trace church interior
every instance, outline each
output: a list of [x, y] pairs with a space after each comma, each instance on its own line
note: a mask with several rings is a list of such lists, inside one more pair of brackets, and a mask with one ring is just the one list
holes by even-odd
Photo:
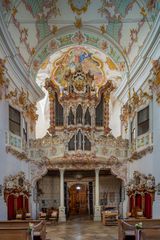
[[88, 240], [93, 239], [124, 240], [160, 240], [160, 234], [160, 94], [160, 0], [0, 0], [0, 7], [0, 239], [7, 240], [50, 240], [54, 239], [61, 240]]

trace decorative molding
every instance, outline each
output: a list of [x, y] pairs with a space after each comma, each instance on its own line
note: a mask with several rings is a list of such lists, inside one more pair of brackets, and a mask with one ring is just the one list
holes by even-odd
[[83, 19], [75, 17], [74, 25], [77, 29], [81, 29], [83, 25], [82, 20]]
[[86, 12], [88, 9], [88, 7], [91, 1], [89, 0], [80, 1], [82, 3], [77, 2], [79, 1], [72, 0], [68, 0], [68, 4], [69, 4], [73, 12], [77, 14], [77, 15], [81, 15], [81, 14]]
[[152, 70], [153, 74], [153, 79], [154, 80], [150, 81], [151, 85], [151, 88], [156, 95], [156, 100], [159, 105], [160, 103], [160, 58], [156, 60], [153, 60], [152, 62], [152, 66], [153, 66]]
[[28, 157], [26, 152], [21, 152], [17, 150], [10, 146], [6, 146], [6, 152], [9, 153], [10, 153], [16, 157], [17, 159], [22, 160], [28, 160]]
[[142, 150], [137, 152], [138, 151], [133, 152], [130, 157], [129, 160], [129, 161], [133, 162], [132, 161], [140, 159], [149, 153], [152, 153], [153, 151], [153, 146], [148, 146], [148, 147]]
[[57, 158], [53, 161], [46, 158], [44, 158], [40, 161], [30, 161], [31, 165], [31, 169], [32, 181], [35, 184], [36, 181], [46, 174], [48, 170], [59, 169], [63, 168], [66, 169], [74, 169], [72, 170], [79, 169], [85, 170], [92, 169], [98, 169], [96, 168], [105, 169], [110, 169], [113, 175], [114, 175], [121, 179], [126, 183], [127, 181], [127, 163], [120, 163], [117, 159], [113, 158], [111, 158], [107, 160], [105, 158], [101, 159], [97, 158], [93, 155], [92, 156], [84, 154], [83, 155], [79, 154], [73, 156], [67, 155], [63, 158]]
[[112, 130], [109, 127], [109, 106], [110, 96], [113, 91], [114, 89], [115, 91], [115, 87], [113, 85], [112, 81], [110, 80], [109, 79], [105, 85], [104, 90], [104, 133], [107, 134]]
[[36, 113], [37, 108], [36, 107], [36, 103], [31, 103], [29, 100], [29, 95], [28, 90], [26, 93], [21, 87], [21, 91], [18, 91], [16, 87], [14, 90], [11, 90], [6, 94], [5, 99], [9, 101], [12, 105], [17, 107], [21, 109], [25, 117], [26, 116], [29, 119], [30, 123], [30, 129], [32, 132], [35, 125], [36, 120], [38, 119], [38, 115]]
[[[116, 64], [120, 64], [122, 62], [126, 63], [125, 64], [125, 69], [129, 70], [128, 69], [128, 59], [124, 56], [122, 48], [109, 36], [107, 34], [103, 34], [103, 36], [99, 34], [99, 29], [98, 29], [94, 27], [84, 26], [82, 27], [80, 33], [76, 31], [74, 26], [70, 26], [63, 28], [59, 29], [59, 30], [54, 39], [53, 38], [53, 34], [49, 35], [45, 40], [46, 41], [41, 42], [39, 46], [37, 46], [35, 53], [30, 61], [31, 71], [30, 70], [31, 78], [32, 78], [37, 75], [36, 74], [43, 61], [52, 54], [56, 52], [62, 48], [75, 45], [75, 35], [80, 36], [80, 40], [77, 40], [82, 44], [93, 46], [95, 48], [99, 49], [109, 56]], [[101, 46], [100, 45], [101, 42], [106, 42], [108, 47], [102, 50]], [[56, 46], [55, 43], [53, 49], [51, 46], [53, 41], [56, 42]]]
[[134, 171], [133, 175], [133, 179], [130, 180], [127, 185], [126, 188], [127, 193], [129, 196], [135, 193], [143, 193], [147, 192], [154, 193], [155, 191], [155, 177], [153, 175], [149, 174], [148, 175], [148, 176], [137, 171]]
[[144, 105], [145, 105], [151, 101], [153, 97], [150, 93], [147, 92], [142, 90], [141, 88], [136, 92], [134, 88], [133, 87], [133, 92], [131, 97], [129, 92], [129, 98], [127, 102], [122, 106], [120, 118], [121, 120], [122, 126], [124, 126], [126, 131], [128, 128], [128, 124], [129, 118], [132, 118], [139, 109], [141, 107]]
[[23, 62], [21, 57], [18, 51], [12, 38], [11, 37], [6, 25], [4, 21], [4, 17], [2, 11], [0, 11], [0, 27], [1, 25], [0, 31], [0, 35], [1, 35], [3, 40], [1, 41], [0, 42], [1, 48], [3, 51], [3, 55], [6, 56], [7, 60], [7, 64], [8, 74], [9, 76], [9, 69], [10, 67], [15, 74], [15, 78], [20, 81], [25, 87], [27, 82], [27, 85], [28, 91], [32, 93], [32, 96], [34, 96], [35, 102], [44, 96], [44, 94], [37, 84], [36, 85], [35, 81], [30, 81], [29, 78], [29, 73], [28, 66]]
[[4, 182], [3, 186], [4, 190], [4, 198], [6, 202], [8, 197], [11, 194], [13, 194], [17, 196], [21, 195], [25, 195], [29, 196], [30, 195], [31, 185], [29, 181], [25, 178], [25, 173], [21, 171], [22, 172], [19, 172], [15, 175], [9, 175], [9, 176], [4, 178]]
[[6, 75], [5, 77], [7, 71], [6, 69], [6, 65], [5, 67], [6, 60], [0, 58], [0, 99], [1, 101], [4, 97], [7, 89], [8, 89], [9, 81], [6, 77]]

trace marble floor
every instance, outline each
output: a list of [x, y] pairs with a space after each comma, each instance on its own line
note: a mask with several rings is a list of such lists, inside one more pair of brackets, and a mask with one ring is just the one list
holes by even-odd
[[80, 218], [73, 218], [69, 220], [65, 223], [59, 223], [56, 225], [52, 225], [54, 224], [47, 225], [47, 239], [50, 240], [104, 240], [117, 240], [118, 230], [117, 226], [105, 226], [100, 222], [92, 222], [94, 221], [83, 217], [82, 218], [78, 217]]

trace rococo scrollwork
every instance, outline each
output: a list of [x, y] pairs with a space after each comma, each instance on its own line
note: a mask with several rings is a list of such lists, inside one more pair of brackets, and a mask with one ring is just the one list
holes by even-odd
[[129, 92], [129, 100], [122, 106], [120, 119], [121, 119], [122, 124], [125, 128], [127, 131], [128, 127], [128, 124], [129, 118], [132, 118], [137, 110], [138, 110], [138, 108], [142, 106], [147, 104], [148, 103], [152, 100], [152, 94], [150, 92], [144, 91], [140, 88], [138, 92], [137, 93], [133, 87], [133, 89], [132, 96]]
[[146, 192], [144, 191], [154, 193], [155, 191], [155, 178], [154, 176], [150, 174], [146, 175], [141, 173], [137, 171], [135, 171], [133, 175], [133, 179], [130, 180], [126, 187], [127, 194], [130, 195], [136, 192], [138, 193], [141, 192]]
[[152, 63], [153, 68], [152, 70], [153, 74], [153, 78], [151, 82], [151, 87], [154, 92], [155, 92], [156, 96], [156, 100], [159, 105], [160, 103], [160, 59], [156, 59], [158, 60], [153, 60]]
[[35, 126], [35, 123], [38, 118], [38, 115], [36, 113], [37, 108], [36, 107], [36, 103], [31, 103], [29, 99], [29, 95], [28, 90], [26, 93], [22, 87], [20, 91], [18, 91], [16, 87], [14, 90], [11, 90], [6, 94], [5, 99], [9, 101], [13, 106], [18, 106], [19, 108], [23, 113], [25, 117], [29, 119], [30, 123], [30, 130], [33, 131], [33, 126]]
[[22, 194], [30, 196], [29, 195], [31, 190], [31, 185], [29, 181], [25, 177], [25, 173], [21, 171], [22, 172], [19, 172], [15, 175], [10, 175], [7, 177], [5, 177], [3, 186], [4, 190], [4, 198], [6, 202], [8, 196], [11, 194], [17, 195]]

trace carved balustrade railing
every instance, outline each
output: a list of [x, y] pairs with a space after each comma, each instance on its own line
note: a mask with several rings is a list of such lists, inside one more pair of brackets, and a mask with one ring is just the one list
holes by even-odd
[[11, 147], [18, 151], [22, 152], [23, 148], [22, 147], [22, 137], [16, 135], [8, 131], [7, 133], [6, 131], [6, 146]]
[[143, 150], [145, 148], [152, 145], [152, 133], [150, 132], [148, 132], [144, 134], [137, 137], [136, 142], [136, 148], [139, 152], [139, 150]]

